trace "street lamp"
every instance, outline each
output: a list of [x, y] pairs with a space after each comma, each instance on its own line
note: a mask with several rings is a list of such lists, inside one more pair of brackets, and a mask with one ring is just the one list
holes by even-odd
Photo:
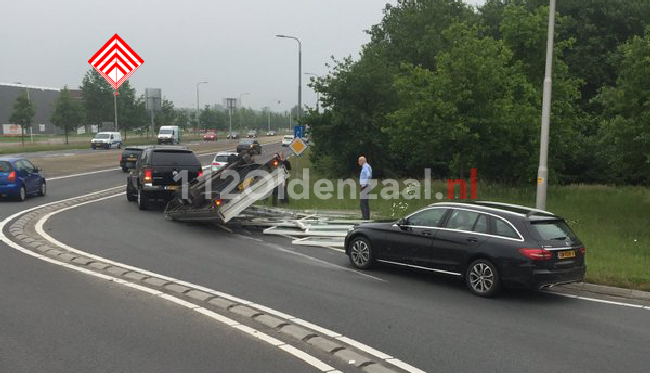
[[201, 84], [205, 84], [209, 83], [207, 81], [203, 81], [198, 83], [197, 83], [196, 87], [197, 101], [197, 130], [200, 134], [200, 108], [199, 103], [200, 99], [199, 92], [199, 87]]
[[543, 90], [542, 117], [541, 128], [540, 151], [537, 185], [536, 208], [543, 210], [546, 208], [546, 197], [548, 181], [548, 164], [549, 133], [551, 109], [552, 77], [552, 69], [554, 38], [555, 14], [555, 0], [550, 0], [548, 33], [545, 72], [545, 76]]
[[[317, 97], [317, 101], [316, 106], [317, 112], [319, 112], [319, 104], [320, 98], [319, 100], [320, 94], [317, 90], [316, 92]], [[320, 75], [314, 73], [306, 72], [305, 71], [304, 75], [314, 76], [318, 78], [320, 78]]]
[[302, 53], [301, 50], [301, 42], [299, 38], [294, 36], [284, 35], [278, 34], [277, 37], [284, 38], [288, 38], [296, 40], [298, 43], [299, 48], [298, 59], [298, 106], [297, 119], [300, 119], [302, 107], [302, 86], [301, 81], [302, 81], [301, 58]]

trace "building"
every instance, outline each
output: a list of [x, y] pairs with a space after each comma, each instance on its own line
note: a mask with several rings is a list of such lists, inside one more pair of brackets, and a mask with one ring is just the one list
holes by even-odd
[[[11, 116], [16, 99], [23, 93], [27, 92], [29, 98], [35, 106], [35, 114], [33, 119], [32, 130], [34, 134], [61, 134], [62, 132], [59, 128], [52, 124], [50, 119], [56, 102], [60, 93], [60, 89], [54, 88], [35, 86], [31, 86], [18, 83], [0, 83], [0, 135], [20, 135], [21, 131], [20, 126], [10, 123], [9, 119]], [[81, 99], [81, 90], [70, 90], [74, 98]]]

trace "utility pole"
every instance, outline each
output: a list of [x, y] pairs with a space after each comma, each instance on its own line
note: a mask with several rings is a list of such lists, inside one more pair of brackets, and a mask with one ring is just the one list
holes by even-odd
[[556, 0], [550, 0], [547, 48], [546, 55], [545, 76], [543, 90], [542, 117], [541, 128], [540, 151], [537, 185], [536, 208], [543, 210], [546, 208], [546, 197], [548, 182], [548, 159], [549, 137], [551, 106], [552, 82], [552, 69], [554, 42], [555, 10]]
[[297, 119], [299, 120], [301, 116], [302, 104], [302, 59], [301, 42], [299, 38], [294, 36], [284, 35], [278, 34], [277, 37], [284, 38], [288, 38], [296, 40], [299, 48], [298, 53], [298, 106]]
[[117, 97], [117, 90], [115, 91], [114, 100], [114, 119], [115, 131], [118, 132], [119, 132], [118, 128], [117, 111], [116, 99]]
[[209, 82], [205, 81], [203, 81], [198, 83], [197, 83], [196, 87], [197, 101], [197, 130], [200, 134], [200, 108], [199, 103], [200, 99], [199, 92], [199, 88], [200, 84], [206, 84]]

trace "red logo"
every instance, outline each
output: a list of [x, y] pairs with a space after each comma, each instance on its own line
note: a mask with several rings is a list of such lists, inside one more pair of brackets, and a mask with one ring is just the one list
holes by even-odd
[[115, 90], [115, 95], [117, 95], [117, 89], [123, 82], [127, 80], [130, 76], [144, 61], [116, 33], [88, 62], [107, 80]]

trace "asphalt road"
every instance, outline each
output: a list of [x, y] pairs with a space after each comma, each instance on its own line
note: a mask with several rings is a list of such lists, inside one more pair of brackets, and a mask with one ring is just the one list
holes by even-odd
[[[308, 372], [316, 370], [307, 364], [226, 326], [213, 322], [197, 313], [146, 294], [45, 263], [18, 252], [0, 242], [0, 363], [0, 372], [152, 372]], [[45, 203], [64, 199], [123, 184], [126, 176], [120, 170], [98, 174], [49, 181], [48, 196], [31, 198], [24, 202], [0, 201], [0, 220], [20, 211]], [[212, 161], [209, 157], [202, 157], [204, 162]]]
[[[509, 292], [492, 301], [472, 296], [457, 279], [423, 272], [414, 272], [386, 266], [361, 274], [353, 270], [343, 253], [323, 248], [294, 247], [285, 238], [263, 236], [257, 231], [237, 228], [232, 235], [208, 225], [165, 222], [161, 209], [142, 212], [122, 196], [86, 205], [54, 216], [45, 226], [49, 234], [75, 248], [231, 294], [293, 315], [341, 333], [429, 372], [647, 372], [650, 365], [650, 312], [646, 310], [566, 298], [551, 294], [519, 291]], [[41, 265], [26, 257], [15, 258], [0, 246], [0, 263], [10, 265], [14, 275], [8, 276], [10, 285], [0, 284], [0, 293], [14, 299], [23, 291], [67, 292], [69, 298], [61, 297], [61, 303], [74, 303], [86, 299], [97, 299], [77, 312], [79, 319], [93, 318], [94, 308], [101, 308], [101, 319], [115, 321], [121, 307], [133, 307], [129, 315], [136, 324], [139, 319], [138, 310], [147, 308], [152, 300], [123, 294], [124, 290], [116, 289], [55, 269], [63, 278], [43, 276], [41, 282], [21, 281], [22, 272]], [[47, 199], [78, 195], [125, 183], [122, 172], [107, 172], [91, 178], [52, 180]], [[53, 328], [49, 322], [43, 331], [35, 330], [31, 338], [41, 335], [52, 336], [48, 344], [75, 337], [79, 331], [71, 328]], [[164, 325], [175, 322], [183, 312], [159, 306], [153, 314]], [[137, 343], [147, 338], [136, 333], [108, 333], [116, 337], [105, 344]], [[33, 199], [18, 207], [11, 203], [0, 204], [3, 215], [41, 201]], [[57, 300], [38, 295], [34, 309], [45, 308]], [[51, 318], [47, 309], [30, 316], [33, 323]], [[159, 356], [167, 345], [149, 349], [152, 358]], [[8, 351], [9, 346], [3, 332], [0, 339], [0, 351]], [[11, 326], [21, 313], [7, 311]], [[234, 366], [229, 371], [255, 371], [259, 369]], [[120, 321], [116, 329], [127, 329], [129, 320]], [[78, 347], [92, 355], [92, 344]], [[15, 330], [8, 338], [22, 341]], [[149, 319], [145, 331], [157, 327]], [[182, 322], [194, 323], [193, 317], [188, 315]], [[221, 340], [217, 336], [208, 342], [219, 344]], [[192, 337], [207, 343], [200, 334]], [[133, 302], [115, 302], [125, 297]], [[175, 369], [179, 371], [201, 371], [190, 369]], [[280, 371], [271, 366], [266, 371]], [[264, 153], [275, 151], [268, 147]], [[112, 351], [118, 357], [121, 351]]]

